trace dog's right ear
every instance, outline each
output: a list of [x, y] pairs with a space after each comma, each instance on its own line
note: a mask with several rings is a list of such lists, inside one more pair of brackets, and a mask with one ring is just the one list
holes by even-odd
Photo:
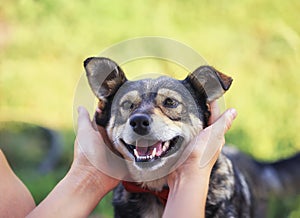
[[110, 109], [113, 97], [122, 84], [127, 81], [124, 73], [120, 67], [113, 61], [107, 58], [99, 57], [89, 57], [84, 62], [84, 66], [88, 80], [90, 86], [93, 92], [99, 100], [98, 107], [101, 111], [101, 113], [96, 112], [95, 117], [97, 124], [104, 127], [106, 126], [110, 117]]
[[99, 100], [106, 102], [108, 97], [114, 95], [121, 85], [127, 80], [124, 73], [120, 67], [113, 61], [107, 58], [101, 57], [89, 57], [84, 62], [84, 66], [90, 87]]

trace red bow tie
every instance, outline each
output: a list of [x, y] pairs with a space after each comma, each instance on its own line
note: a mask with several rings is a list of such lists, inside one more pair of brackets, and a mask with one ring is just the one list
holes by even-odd
[[164, 206], [166, 205], [168, 197], [169, 192], [169, 188], [168, 187], [164, 188], [160, 191], [154, 191], [146, 188], [142, 188], [139, 184], [132, 182], [122, 181], [122, 184], [127, 191], [133, 193], [149, 193], [157, 197], [161, 202]]

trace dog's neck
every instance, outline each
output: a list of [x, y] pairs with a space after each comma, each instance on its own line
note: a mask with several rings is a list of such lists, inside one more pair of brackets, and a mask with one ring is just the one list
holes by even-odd
[[[217, 161], [212, 170], [210, 178], [210, 186], [214, 186], [214, 188], [209, 188], [208, 195], [207, 204], [213, 206], [218, 205], [219, 202], [225, 198], [230, 198], [233, 194], [232, 187], [234, 184], [234, 178], [232, 174], [227, 172], [232, 172], [232, 164], [226, 156], [221, 153]], [[160, 179], [152, 181], [138, 183], [132, 182], [123, 181], [122, 184], [126, 190], [131, 193], [148, 193], [153, 195], [157, 197], [160, 202], [165, 206], [166, 205], [169, 193], [169, 188], [167, 184], [167, 176]], [[220, 181], [220, 176], [226, 176], [228, 180]]]
[[159, 191], [163, 190], [163, 188], [168, 186], [167, 183], [167, 176], [164, 177], [156, 180], [144, 182], [139, 183], [139, 184], [142, 188], [146, 188], [154, 191]]
[[[221, 153], [214, 166], [212, 170], [213, 171], [211, 175], [211, 180], [214, 180], [215, 171], [218, 171], [218, 175], [225, 175], [227, 171], [232, 171], [232, 167], [231, 163], [227, 157], [222, 153]], [[152, 191], [156, 191], [158, 192], [162, 191], [165, 187], [168, 187], [167, 179], [168, 175], [166, 176], [156, 180], [143, 182], [135, 183], [137, 185], [141, 187], [141, 188], [148, 189]]]
[[141, 185], [141, 184], [133, 182], [122, 181], [122, 184], [126, 190], [127, 191], [131, 193], [149, 193], [157, 197], [164, 206], [166, 205], [169, 193], [169, 188], [168, 186], [164, 186], [162, 190], [158, 191], [156, 190], [152, 190], [147, 188], [143, 188]]

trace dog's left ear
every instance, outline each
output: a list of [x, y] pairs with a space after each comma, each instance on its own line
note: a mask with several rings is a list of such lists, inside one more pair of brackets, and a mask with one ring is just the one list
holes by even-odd
[[205, 92], [207, 97], [207, 102], [212, 102], [212, 101], [217, 99], [223, 95], [230, 87], [233, 80], [232, 78], [218, 71], [214, 68], [210, 66], [202, 66], [198, 68], [186, 78], [190, 83], [196, 91], [198, 91]]

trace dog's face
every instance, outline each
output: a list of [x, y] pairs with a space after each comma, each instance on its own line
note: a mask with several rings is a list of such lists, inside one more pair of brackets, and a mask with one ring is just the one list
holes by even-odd
[[114, 149], [124, 158], [132, 163], [128, 167], [131, 173], [140, 178], [144, 177], [150, 173], [160, 174], [174, 166], [180, 156], [184, 151], [191, 140], [197, 133], [207, 125], [209, 114], [207, 103], [218, 98], [231, 86], [232, 79], [218, 72], [210, 66], [204, 66], [199, 68], [182, 81], [167, 77], [161, 77], [154, 79], [146, 79], [135, 81], [128, 81], [120, 67], [114, 62], [106, 58], [89, 58], [84, 63], [89, 83], [94, 93], [99, 98], [99, 108], [102, 113], [96, 113], [95, 117], [97, 124], [106, 127], [107, 132], [109, 137], [113, 143]]

